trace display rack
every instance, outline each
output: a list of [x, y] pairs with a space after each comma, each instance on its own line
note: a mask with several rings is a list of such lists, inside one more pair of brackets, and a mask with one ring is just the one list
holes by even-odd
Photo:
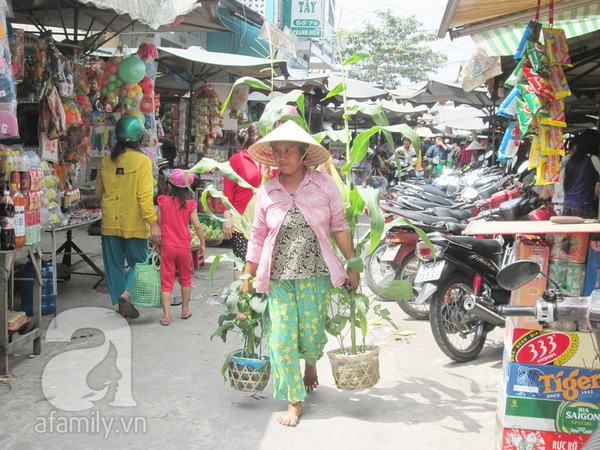
[[[5, 375], [9, 373], [8, 356], [17, 349], [33, 341], [33, 354], [41, 355], [41, 332], [40, 328], [41, 312], [41, 286], [42, 282], [41, 269], [41, 248], [40, 243], [10, 251], [0, 251], [0, 272], [3, 276], [0, 288], [0, 375]], [[33, 290], [33, 314], [25, 328], [18, 333], [9, 335], [7, 317], [9, 306], [15, 309], [14, 292], [14, 266], [16, 259], [29, 257], [34, 267]], [[29, 281], [32, 279], [19, 279]]]

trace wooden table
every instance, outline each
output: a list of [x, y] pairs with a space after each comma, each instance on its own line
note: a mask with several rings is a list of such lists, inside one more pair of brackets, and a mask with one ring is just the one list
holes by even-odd
[[[2, 278], [0, 285], [0, 375], [8, 374], [9, 370], [8, 363], [8, 355], [23, 345], [33, 341], [33, 354], [41, 355], [41, 332], [40, 328], [41, 310], [41, 286], [42, 282], [41, 271], [41, 248], [40, 243], [11, 251], [0, 251], [0, 271]], [[33, 281], [33, 316], [29, 318], [29, 322], [24, 330], [9, 336], [8, 332], [7, 315], [8, 307], [14, 308], [14, 264], [16, 260], [28, 256], [34, 267], [35, 275]]]

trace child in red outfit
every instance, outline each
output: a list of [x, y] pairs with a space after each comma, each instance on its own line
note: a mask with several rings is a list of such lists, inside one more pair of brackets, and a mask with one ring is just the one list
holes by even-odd
[[168, 189], [168, 195], [159, 195], [158, 200], [158, 221], [160, 225], [162, 237], [160, 253], [161, 257], [161, 298], [164, 314], [160, 322], [164, 326], [170, 325], [170, 313], [171, 299], [176, 269], [179, 269], [179, 283], [181, 287], [182, 299], [182, 318], [187, 319], [192, 316], [189, 306], [193, 272], [191, 254], [191, 235], [188, 228], [190, 219], [200, 241], [199, 254], [203, 255], [205, 251], [205, 239], [202, 227], [195, 212], [197, 204], [191, 197], [189, 186], [193, 183], [194, 175], [187, 173], [180, 169], [174, 169], [169, 176]]

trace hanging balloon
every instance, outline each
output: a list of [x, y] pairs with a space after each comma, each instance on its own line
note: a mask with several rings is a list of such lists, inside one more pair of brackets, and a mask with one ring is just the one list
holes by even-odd
[[107, 78], [103, 78], [102, 81], [103, 86], [107, 86], [109, 84], [109, 80]]
[[150, 77], [146, 76], [145, 76], [143, 80], [139, 82], [139, 85], [142, 89], [145, 94], [149, 94], [153, 91], [154, 87], [154, 83]]
[[145, 125], [145, 118], [143, 114], [138, 110], [134, 109], [132, 109], [125, 112], [124, 115], [132, 115], [138, 117]]
[[123, 86], [123, 89], [122, 87], [119, 93], [119, 96], [123, 98], [127, 97], [127, 88], [126, 90]]
[[116, 75], [111, 73], [110, 75], [109, 73], [108, 79], [110, 83], [114, 83], [116, 81], [117, 77]]
[[122, 86], [127, 90], [129, 90], [133, 89], [133, 84], [131, 83], [126, 83]]
[[108, 92], [109, 91], [107, 87], [105, 86], [103, 86], [100, 91], [102, 95], [106, 95]]
[[127, 97], [131, 99], [133, 99], [136, 95], [135, 91], [132, 89], [127, 91]]
[[125, 104], [130, 105], [134, 105], [135, 102], [134, 101], [132, 98], [125, 98], [124, 101]]
[[133, 89], [136, 95], [142, 94], [143, 90], [142, 89], [139, 85], [135, 85]]
[[114, 91], [108, 91], [106, 95], [106, 97], [110, 100], [114, 100], [116, 97], [116, 95]]
[[107, 70], [109, 74], [116, 74], [118, 70], [118, 67], [116, 65], [112, 65], [107, 67]]
[[150, 96], [145, 96], [142, 100], [140, 104], [140, 111], [146, 114], [150, 114], [153, 112], [154, 108], [154, 98]]
[[134, 102], [138, 104], [141, 103], [142, 99], [144, 98], [142, 94], [139, 94], [135, 96], [133, 100], [134, 100]]
[[122, 79], [118, 78], [117, 78], [115, 82], [115, 85], [118, 87], [122, 87], [124, 83]]
[[142, 80], [146, 74], [146, 69], [145, 65], [139, 57], [135, 56], [131, 56], [123, 60], [119, 66], [119, 70], [118, 70], [120, 78], [124, 80], [127, 83], [136, 83]]
[[109, 91], [113, 91], [117, 88], [116, 87], [115, 83], [111, 82], [110, 81], [107, 87]]

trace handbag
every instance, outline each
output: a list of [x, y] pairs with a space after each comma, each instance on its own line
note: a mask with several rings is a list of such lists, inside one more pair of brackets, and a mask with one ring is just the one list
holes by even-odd
[[161, 307], [161, 296], [160, 289], [161, 285], [160, 268], [160, 261], [158, 252], [150, 252], [148, 256], [144, 262], [135, 264], [135, 268], [132, 291], [130, 297], [130, 301], [133, 305], [143, 307]]

